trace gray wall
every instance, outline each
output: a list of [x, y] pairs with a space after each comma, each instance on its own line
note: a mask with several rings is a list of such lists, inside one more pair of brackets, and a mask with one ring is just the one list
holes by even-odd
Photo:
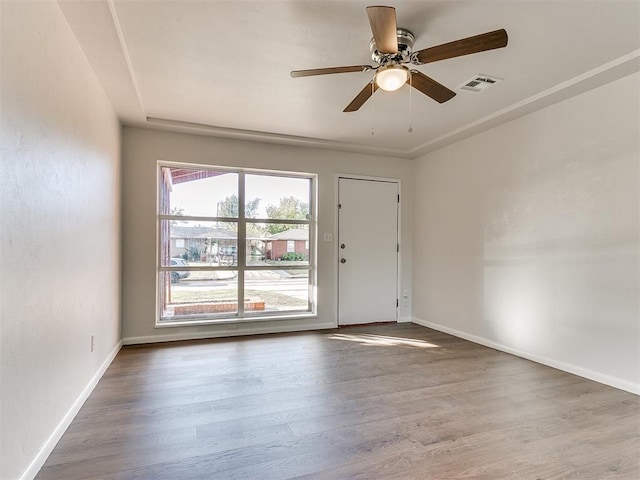
[[640, 394], [640, 182], [640, 108], [640, 76], [636, 73], [422, 157], [416, 162], [415, 182], [422, 187], [416, 190], [414, 212], [414, 254], [413, 283], [414, 293], [413, 314], [416, 321]]
[[[336, 213], [336, 172], [400, 179], [403, 194], [401, 243], [402, 247], [400, 288], [411, 293], [411, 257], [412, 173], [413, 163], [409, 160], [315, 149], [265, 144], [125, 127], [123, 141], [123, 332], [125, 344], [163, 339], [272, 331], [279, 331], [336, 326], [337, 316], [335, 231]], [[318, 174], [318, 318], [241, 324], [237, 326], [217, 325], [190, 327], [154, 328], [156, 297], [155, 272], [156, 264], [156, 240], [157, 164], [159, 160], [213, 165], [234, 166], [314, 173]], [[410, 307], [403, 307], [399, 317], [409, 320], [411, 316]], [[322, 242], [323, 233], [334, 233], [334, 242]]]
[[[0, 396], [1, 409], [0, 479], [30, 478], [35, 474], [87, 393], [86, 388], [97, 377], [119, 346], [120, 186], [119, 182], [120, 127], [112, 108], [70, 30], [56, 2], [2, 2], [1, 7], [1, 156], [2, 185], [0, 189], [1, 245], [0, 307], [1, 311]], [[95, 337], [94, 352], [90, 347], [90, 335]]]

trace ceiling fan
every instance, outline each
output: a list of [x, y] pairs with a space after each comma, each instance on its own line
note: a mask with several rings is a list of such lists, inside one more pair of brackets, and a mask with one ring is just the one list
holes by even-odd
[[503, 29], [496, 30], [413, 52], [414, 36], [409, 30], [397, 28], [395, 8], [386, 6], [371, 6], [366, 8], [373, 36], [370, 42], [371, 57], [377, 66], [361, 65], [290, 71], [292, 78], [330, 74], [375, 71], [374, 77], [358, 94], [344, 110], [344, 112], [353, 112], [358, 110], [373, 94], [379, 88], [388, 91], [398, 90], [408, 81], [410, 86], [442, 104], [454, 97], [456, 93], [415, 69], [408, 68], [404, 64], [421, 65], [437, 61], [499, 48], [506, 47], [508, 40], [507, 32]]

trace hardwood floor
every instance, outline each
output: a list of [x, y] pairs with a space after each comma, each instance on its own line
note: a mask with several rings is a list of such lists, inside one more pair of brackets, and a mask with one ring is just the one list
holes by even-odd
[[400, 324], [356, 327], [327, 331], [173, 343], [122, 349], [38, 475], [37, 480], [112, 479], [438, 479], [640, 479], [640, 397], [416, 325]]

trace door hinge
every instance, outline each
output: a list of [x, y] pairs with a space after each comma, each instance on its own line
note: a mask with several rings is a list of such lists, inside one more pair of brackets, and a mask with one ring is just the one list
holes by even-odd
[[396, 299], [396, 307], [399, 307], [399, 299]]
[[397, 252], [399, 252], [399, 244], [397, 244]]
[[398, 193], [397, 198], [397, 202], [400, 203], [400, 196]]
[[341, 204], [338, 204], [337, 208], [338, 206], [338, 209], [341, 209]]

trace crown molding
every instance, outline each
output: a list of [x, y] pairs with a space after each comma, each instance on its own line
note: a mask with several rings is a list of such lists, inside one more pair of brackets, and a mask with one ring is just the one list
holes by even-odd
[[409, 152], [357, 144], [307, 137], [231, 128], [198, 123], [157, 117], [147, 117], [145, 122], [124, 122], [124, 126], [138, 127], [202, 135], [223, 138], [256, 142], [332, 150], [352, 153], [356, 153], [406, 159], [414, 158]]

